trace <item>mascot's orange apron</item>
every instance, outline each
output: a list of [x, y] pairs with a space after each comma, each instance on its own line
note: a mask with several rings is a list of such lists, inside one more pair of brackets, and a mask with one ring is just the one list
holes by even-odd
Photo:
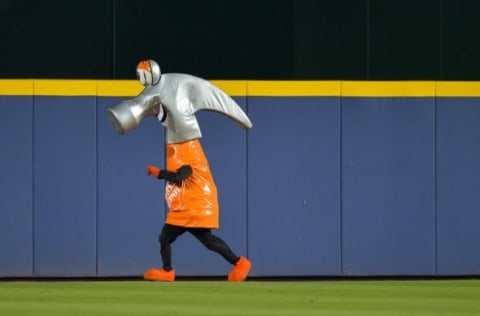
[[190, 165], [192, 168], [192, 173], [189, 177], [178, 184], [167, 182], [165, 192], [165, 197], [169, 210], [166, 221], [168, 224], [185, 227], [212, 228], [219, 228], [219, 216], [217, 194], [217, 189], [210, 171], [209, 165], [198, 138], [183, 143], [167, 144], [167, 170], [173, 171], [178, 169], [184, 165]]

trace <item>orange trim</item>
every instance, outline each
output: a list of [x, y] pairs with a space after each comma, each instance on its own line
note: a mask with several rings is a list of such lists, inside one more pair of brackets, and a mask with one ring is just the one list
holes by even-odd
[[151, 66], [149, 61], [140, 61], [137, 66], [137, 70], [141, 69], [151, 73], [152, 72], [151, 70]]

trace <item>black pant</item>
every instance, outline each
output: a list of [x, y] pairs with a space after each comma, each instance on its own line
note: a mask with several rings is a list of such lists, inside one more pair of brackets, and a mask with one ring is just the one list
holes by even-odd
[[159, 237], [159, 240], [161, 247], [160, 251], [163, 263], [163, 269], [169, 271], [172, 269], [171, 256], [171, 244], [181, 235], [187, 231], [197, 238], [206, 248], [219, 254], [225, 258], [229, 263], [234, 264], [239, 260], [239, 256], [235, 255], [228, 245], [223, 240], [212, 234], [210, 229], [204, 228], [192, 228], [176, 226], [168, 224], [165, 224], [163, 227]]

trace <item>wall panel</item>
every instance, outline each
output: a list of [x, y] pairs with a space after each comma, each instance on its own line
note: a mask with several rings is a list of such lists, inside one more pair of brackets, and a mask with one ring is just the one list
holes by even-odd
[[249, 114], [255, 126], [248, 135], [248, 253], [253, 262], [253, 275], [271, 276], [288, 275], [334, 275], [340, 273], [340, 145], [339, 141], [340, 123], [340, 98], [300, 97], [296, 98], [288, 97], [249, 97]]
[[435, 153], [434, 98], [343, 98], [342, 105], [342, 273], [348, 275], [384, 275], [435, 274], [435, 187], [434, 183], [435, 161]]
[[33, 238], [32, 234], [33, 206], [32, 146], [33, 96], [0, 96], [0, 146], [1, 150], [0, 177], [0, 276], [31, 276], [33, 272]]
[[480, 123], [480, 103], [478, 98], [437, 98], [437, 105], [437, 224], [438, 228], [437, 235], [437, 268], [440, 275], [458, 274], [463, 275], [480, 274], [480, 253], [477, 248], [480, 240], [480, 230], [478, 229], [480, 221]]
[[34, 100], [34, 192], [33, 196], [34, 206], [34, 272], [36, 276], [96, 276], [96, 193], [97, 189], [96, 158], [96, 148], [95, 97], [56, 97], [36, 96]]

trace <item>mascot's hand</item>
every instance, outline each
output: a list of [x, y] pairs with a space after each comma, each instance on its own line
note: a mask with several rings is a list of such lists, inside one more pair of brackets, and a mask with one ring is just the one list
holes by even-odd
[[160, 173], [160, 169], [157, 167], [151, 165], [147, 165], [147, 175], [155, 175], [153, 176], [158, 177]]

